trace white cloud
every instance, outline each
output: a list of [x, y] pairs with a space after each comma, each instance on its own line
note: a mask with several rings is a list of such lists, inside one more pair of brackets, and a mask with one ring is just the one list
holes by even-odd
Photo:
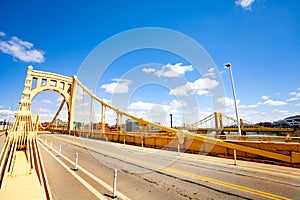
[[133, 110], [143, 110], [145, 111], [153, 109], [155, 107], [160, 107], [164, 109], [165, 111], [169, 111], [173, 109], [177, 109], [182, 107], [186, 107], [188, 105], [183, 101], [173, 100], [168, 104], [160, 104], [144, 102], [141, 101], [135, 102], [129, 105], [129, 108]]
[[182, 124], [182, 114], [183, 110], [182, 108], [187, 106], [187, 105], [184, 101], [178, 100], [172, 100], [171, 102], [164, 104], [159, 104], [147, 102], [139, 101], [133, 103], [128, 106], [129, 110], [130, 109], [129, 113], [131, 114], [151, 121], [156, 122], [163, 124], [169, 123], [169, 116], [171, 112], [173, 115], [173, 124], [180, 125]]
[[215, 80], [214, 80], [207, 78], [201, 78], [199, 79], [194, 82], [189, 82], [189, 83], [191, 86], [193, 90], [198, 90], [209, 89], [213, 89], [219, 85], [219, 83]]
[[5, 33], [0, 31], [0, 37], [4, 37], [6, 34]]
[[45, 99], [41, 101], [48, 104], [50, 104], [52, 103], [51, 100]]
[[143, 68], [142, 71], [146, 73], [154, 73], [156, 70], [153, 68]]
[[240, 105], [239, 108], [247, 109], [250, 108], [257, 108], [258, 106], [258, 104], [254, 104], [250, 105]]
[[0, 110], [0, 114], [13, 114], [14, 112], [15, 111], [5, 110]]
[[152, 108], [155, 104], [151, 103], [141, 102], [143, 101], [137, 101], [139, 102], [135, 102], [131, 104], [130, 104], [128, 108], [130, 109], [137, 110], [148, 110]]
[[[263, 111], [257, 110], [247, 110], [239, 113], [240, 119], [241, 117], [244, 121], [252, 123], [257, 123], [263, 121], [269, 121], [269, 114]], [[235, 117], [233, 114], [232, 117], [233, 115], [235, 119]]]
[[181, 86], [174, 89], [171, 89], [169, 92], [170, 95], [183, 96], [187, 96], [190, 91], [192, 91], [192, 89], [189, 85], [188, 83], [185, 85]]
[[237, 6], [241, 6], [243, 9], [247, 10], [251, 10], [251, 7], [255, 0], [236, 0], [235, 3]]
[[211, 67], [205, 75], [204, 73], [204, 77], [208, 77], [215, 78], [216, 76], [215, 72], [215, 68], [213, 66], [212, 69]]
[[274, 110], [275, 112], [286, 115], [289, 115], [291, 113], [287, 110], [279, 110], [278, 109]]
[[221, 75], [227, 72], [224, 70], [222, 71], [220, 71], [219, 74]]
[[270, 99], [269, 98], [269, 97], [265, 95], [260, 98], [264, 100]]
[[57, 98], [56, 101], [61, 102], [63, 101], [63, 97], [61, 96]]
[[[139, 101], [131, 104], [130, 104], [128, 108], [132, 110], [133, 110], [132, 114], [143, 118], [149, 119], [152, 121], [156, 120], [161, 122], [164, 121], [166, 113], [169, 113], [170, 109], [170, 106], [168, 105], [157, 104], [153, 103]], [[151, 118], [153, 119], [150, 119]]]
[[[298, 93], [295, 91], [291, 92], [290, 91], [289, 95], [294, 95], [292, 96], [300, 97], [300, 93]], [[298, 91], [300, 88], [297, 88], [297, 92]]]
[[296, 101], [300, 99], [297, 97], [293, 97], [288, 99], [287, 98], [287, 102]]
[[39, 112], [46, 113], [50, 112], [50, 110], [46, 108], [38, 108], [37, 111]]
[[181, 101], [175, 100], [173, 100], [170, 104], [171, 107], [177, 108], [186, 107], [187, 105], [184, 101], [180, 100]]
[[266, 100], [265, 102], [261, 103], [258, 104], [264, 105], [275, 106], [280, 106], [288, 104], [287, 103], [283, 101], [277, 101], [270, 99]]
[[[223, 98], [218, 98], [217, 101], [218, 102], [225, 106], [229, 106], [230, 107], [234, 106], [234, 100], [228, 97], [221, 97]], [[240, 102], [240, 100], [235, 101], [237, 102], [238, 105]]]
[[209, 91], [205, 90], [199, 90], [196, 92], [199, 96], [209, 94]]
[[41, 50], [34, 49], [34, 45], [32, 43], [25, 41], [23, 41], [18, 38], [14, 36], [10, 40], [6, 41], [0, 40], [0, 51], [2, 51], [2, 52], [10, 55], [24, 62], [33, 62], [40, 63], [44, 62], [45, 58], [44, 57], [44, 52]]
[[9, 118], [15, 115], [16, 112], [17, 114], [17, 111], [5, 110], [0, 110], [0, 120], [2, 120], [6, 118]]
[[43, 113], [39, 114], [40, 116], [40, 121], [43, 122], [48, 122], [52, 121], [53, 117], [53, 114], [47, 113]]
[[117, 94], [127, 93], [129, 89], [129, 85], [130, 85], [132, 81], [131, 80], [123, 79], [114, 79], [112, 80], [113, 82], [109, 84], [104, 84], [100, 87], [103, 89], [105, 89], [105, 92], [112, 93], [119, 93]]
[[256, 116], [258, 114], [263, 115], [267, 114], [267, 113], [257, 110], [250, 110], [242, 112], [245, 113], [247, 115], [255, 114]]
[[187, 66], [181, 65], [184, 63], [178, 63], [174, 65], [170, 64], [168, 64], [162, 67], [162, 69], [155, 72], [154, 75], [156, 75], [158, 77], [166, 77], [171, 78], [178, 77], [185, 74], [185, 72], [189, 71], [193, 71], [194, 67], [193, 69], [192, 65], [185, 65]]
[[182, 96], [186, 96], [194, 92], [195, 93], [199, 95], [209, 94], [207, 93], [209, 93], [208, 89], [213, 89], [219, 85], [219, 82], [216, 82], [218, 81], [207, 78], [200, 78], [193, 82], [188, 82], [184, 85], [170, 90], [169, 94], [172, 95]]
[[145, 111], [138, 111], [135, 113], [133, 112], [132, 114], [140, 117], [141, 118], [146, 119], [148, 117], [148, 113]]

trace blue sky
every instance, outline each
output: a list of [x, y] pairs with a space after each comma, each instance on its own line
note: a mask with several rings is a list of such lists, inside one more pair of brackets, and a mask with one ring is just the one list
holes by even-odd
[[[230, 62], [232, 66], [239, 108], [240, 117], [252, 122], [267, 121], [274, 121], [293, 115], [300, 114], [300, 81], [299, 77], [300, 57], [300, 3], [296, 0], [229, 0], [155, 1], [38, 1], [13, 1], [0, 1], [0, 85], [2, 93], [0, 97], [0, 119], [7, 118], [6, 114], [17, 110], [23, 88], [27, 65], [33, 65], [34, 69], [62, 74], [68, 76], [76, 75], [83, 62], [88, 55], [98, 44], [114, 35], [127, 30], [145, 27], [160, 27], [174, 30], [182, 33], [194, 39], [205, 49], [214, 62], [222, 79], [219, 84], [224, 85], [225, 95], [222, 102], [226, 102], [226, 111], [228, 115], [234, 116], [230, 77], [228, 69], [223, 68], [225, 63]], [[134, 83], [134, 79], [125, 79], [123, 74], [140, 65], [141, 72], [166, 81], [170, 79], [174, 81], [179, 77], [184, 77], [189, 83], [198, 101], [198, 107], [189, 109], [190, 113], [199, 112], [197, 119], [206, 116], [213, 112], [209, 87], [201, 87], [202, 82], [205, 78], [209, 81], [208, 85], [213, 84], [214, 77], [209, 75], [209, 71], [205, 74], [198, 75], [194, 70], [198, 66], [193, 66], [184, 59], [166, 52], [151, 50], [137, 51], [122, 56], [111, 65], [110, 70], [99, 82], [96, 93], [100, 97], [116, 105], [119, 102], [111, 100], [117, 96], [122, 98]], [[170, 92], [181, 87], [165, 88], [158, 85], [148, 85], [137, 90], [129, 99], [127, 107], [122, 109], [142, 117], [152, 117], [156, 121], [154, 111], [163, 110], [165, 114], [174, 113], [176, 125], [194, 122], [196, 117], [190, 117], [184, 121], [180, 115], [180, 107], [190, 107], [187, 103], [178, 100], [178, 96], [185, 96], [181, 93], [176, 96]], [[40, 113], [45, 121], [51, 119], [59, 104], [60, 96], [53, 92], [46, 92], [38, 95], [34, 100], [31, 111]], [[191, 92], [182, 83], [180, 92]], [[161, 64], [154, 67], [148, 63], [157, 63]], [[210, 71], [210, 75], [217, 71]]]

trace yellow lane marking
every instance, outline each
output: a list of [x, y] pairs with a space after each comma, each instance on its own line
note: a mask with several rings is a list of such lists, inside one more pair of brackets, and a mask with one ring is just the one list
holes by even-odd
[[178, 174], [191, 178], [197, 179], [200, 180], [207, 182], [213, 183], [219, 185], [229, 188], [238, 190], [264, 197], [271, 199], [288, 199], [288, 198], [265, 192], [242, 186], [214, 179], [186, 172], [183, 171], [170, 168], [167, 168], [166, 171], [172, 172]]
[[[241, 191], [253, 194], [264, 197], [270, 199], [279, 200], [289, 200], [291, 199], [285, 197], [254, 189], [226, 182], [215, 179], [202, 176], [179, 170], [172, 168], [166, 167], [162, 169], [162, 170], [187, 177], [207, 182], [211, 183], [225, 187]], [[73, 144], [77, 146], [84, 147], [94, 151], [97, 152], [115, 157], [122, 159], [124, 159], [150, 167], [159, 168], [163, 166], [160, 166], [160, 165], [143, 161], [133, 158], [113, 153], [100, 149], [94, 147], [88, 146], [84, 144], [76, 142], [63, 138], [56, 136], [51, 136], [54, 137], [60, 140]]]

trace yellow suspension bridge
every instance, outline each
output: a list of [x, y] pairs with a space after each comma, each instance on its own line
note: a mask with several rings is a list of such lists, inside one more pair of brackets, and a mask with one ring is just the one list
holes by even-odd
[[[81, 83], [76, 76], [72, 77], [63, 76], [58, 74], [33, 70], [33, 67], [29, 66], [26, 77], [19, 110], [12, 128], [10, 129], [0, 156], [0, 199], [52, 199], [38, 144], [37, 136], [38, 132], [41, 127], [39, 117], [32, 114], [30, 109], [33, 98], [38, 94], [44, 91], [49, 90], [57, 92], [63, 96], [63, 100], [53, 120], [53, 123], [57, 117], [65, 103], [67, 105], [68, 117], [67, 127], [65, 131], [70, 134], [122, 143], [124, 141], [133, 145], [142, 145], [155, 148], [172, 149], [180, 149], [186, 152], [202, 152], [214, 155], [233, 156], [234, 150], [239, 157], [250, 158], [256, 159], [261, 158], [280, 161], [286, 163], [300, 163], [300, 146], [299, 142], [259, 142], [243, 141], [228, 139], [229, 133], [237, 132], [237, 127], [226, 125], [225, 120], [235, 121], [219, 113], [215, 113], [208, 117], [198, 122], [185, 127], [179, 130], [174, 128], [166, 127], [135, 116], [121, 110], [105, 102], [94, 94]], [[249, 124], [242, 121], [242, 132], [278, 132], [289, 133], [294, 131], [291, 129], [278, 129], [255, 126], [251, 127]], [[126, 118], [138, 123], [139, 129], [135, 132], [127, 132], [123, 130], [122, 123]], [[107, 110], [116, 114], [116, 127], [115, 131], [111, 131], [106, 128], [107, 116]], [[94, 129], [94, 104], [99, 104], [101, 108], [99, 127]], [[213, 128], [208, 127], [204, 127], [204, 123], [214, 123]], [[219, 136], [225, 135], [225, 138], [218, 139]], [[210, 132], [216, 133], [211, 137]], [[81, 125], [79, 129], [78, 125], [79, 121]], [[84, 108], [83, 105], [89, 105]], [[85, 114], [87, 111], [89, 115]], [[23, 187], [16, 187], [19, 185]]]

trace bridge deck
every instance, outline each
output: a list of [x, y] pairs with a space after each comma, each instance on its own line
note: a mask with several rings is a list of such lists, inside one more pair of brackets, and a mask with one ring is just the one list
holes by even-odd
[[6, 180], [3, 184], [1, 188], [0, 195], [0, 199], [10, 200], [17, 199], [22, 199], [39, 200], [46, 199], [45, 193], [43, 191], [41, 187], [35, 171], [30, 171], [28, 163], [25, 152], [23, 151], [16, 151], [16, 156], [12, 174], [6, 174], [4, 175]]

